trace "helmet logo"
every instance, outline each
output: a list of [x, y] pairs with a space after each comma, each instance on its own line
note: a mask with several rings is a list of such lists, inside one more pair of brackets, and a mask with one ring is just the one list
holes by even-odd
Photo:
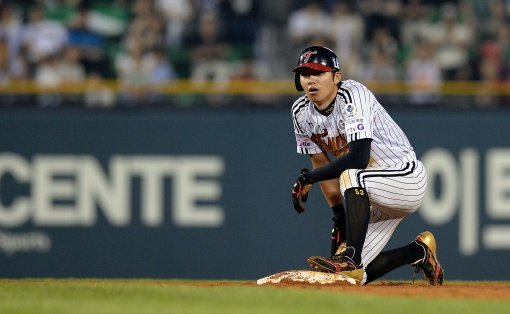
[[308, 51], [304, 53], [302, 54], [304, 55], [302, 55], [304, 59], [303, 58], [303, 63], [307, 63], [312, 55], [315, 54], [317, 54], [317, 51]]

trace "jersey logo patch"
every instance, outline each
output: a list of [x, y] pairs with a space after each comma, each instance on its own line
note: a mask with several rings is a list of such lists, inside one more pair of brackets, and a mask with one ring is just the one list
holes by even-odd
[[345, 113], [347, 117], [352, 117], [357, 115], [357, 111], [355, 106], [351, 104], [347, 104], [344, 108]]
[[312, 55], [315, 54], [317, 54], [317, 51], [308, 51], [303, 54], [303, 63], [307, 63]]
[[328, 132], [327, 129], [323, 129], [323, 132], [319, 134], [312, 134], [311, 139], [314, 143], [319, 145], [323, 142], [322, 139], [328, 136]]

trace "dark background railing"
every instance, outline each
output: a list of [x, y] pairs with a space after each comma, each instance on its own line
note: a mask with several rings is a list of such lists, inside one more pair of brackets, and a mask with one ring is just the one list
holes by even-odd
[[[0, 107], [59, 107], [90, 108], [123, 108], [127, 107], [140, 108], [154, 107], [169, 108], [213, 107], [264, 108], [286, 108], [301, 95], [294, 88], [293, 82], [289, 80], [231, 80], [220, 86], [210, 81], [199, 83], [188, 80], [177, 80], [155, 85], [127, 86], [116, 80], [88, 80], [78, 83], [61, 84], [51, 88], [41, 87], [31, 80], [19, 80], [6, 83], [0, 87]], [[485, 108], [510, 107], [510, 83], [504, 82], [487, 84], [475, 81], [452, 81], [444, 82], [432, 90], [428, 87], [413, 86], [403, 81], [369, 81], [365, 83], [384, 106], [423, 107], [454, 107], [461, 108], [472, 107]]]

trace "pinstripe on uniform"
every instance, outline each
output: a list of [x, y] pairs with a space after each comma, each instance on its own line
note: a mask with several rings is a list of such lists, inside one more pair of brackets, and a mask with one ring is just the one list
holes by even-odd
[[353, 80], [347, 80], [342, 82], [337, 94], [335, 106], [332, 112], [327, 116], [322, 114], [314, 108], [313, 103], [305, 96], [300, 97], [292, 106], [292, 116], [297, 146], [297, 152], [301, 154], [314, 154], [322, 152], [321, 147], [313, 142], [314, 135], [326, 135], [332, 139], [341, 136], [347, 143], [361, 139], [372, 139], [370, 158], [369, 164], [366, 169], [349, 169], [343, 172], [339, 178], [342, 195], [347, 188], [358, 187], [364, 187], [368, 193], [371, 205], [371, 215], [362, 255], [362, 263], [366, 266], [383, 250], [398, 224], [403, 218], [413, 212], [421, 205], [426, 188], [426, 173], [423, 164], [416, 159], [415, 153], [409, 141], [404, 133], [373, 95], [364, 85]]

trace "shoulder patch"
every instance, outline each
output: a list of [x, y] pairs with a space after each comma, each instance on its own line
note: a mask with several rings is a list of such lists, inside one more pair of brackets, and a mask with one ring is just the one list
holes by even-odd
[[349, 117], [353, 117], [357, 115], [357, 110], [355, 106], [351, 104], [346, 104], [344, 107], [344, 113], [349, 119]]

